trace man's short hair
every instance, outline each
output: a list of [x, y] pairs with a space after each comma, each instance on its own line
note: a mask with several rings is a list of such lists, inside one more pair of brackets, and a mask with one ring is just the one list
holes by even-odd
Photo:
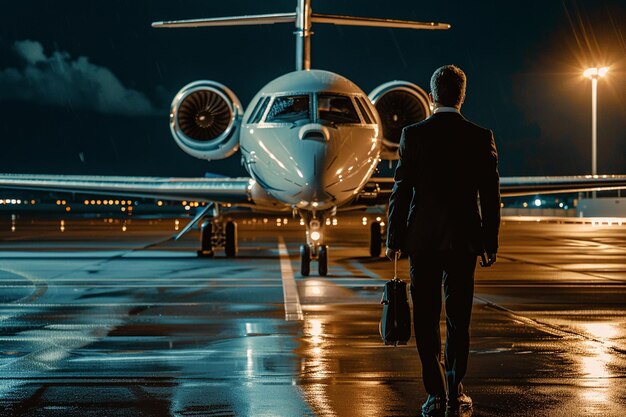
[[430, 86], [434, 101], [439, 104], [444, 106], [455, 107], [459, 106], [462, 102], [464, 98], [466, 90], [466, 75], [460, 68], [454, 65], [445, 65], [435, 70], [430, 81]]

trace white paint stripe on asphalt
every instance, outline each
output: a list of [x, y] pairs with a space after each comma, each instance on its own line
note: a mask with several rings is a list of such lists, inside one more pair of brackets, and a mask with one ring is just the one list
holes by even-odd
[[350, 266], [362, 273], [366, 276], [373, 279], [382, 279], [380, 275], [370, 270], [363, 265], [359, 262], [355, 260], [350, 260], [349, 263]]
[[278, 245], [280, 261], [283, 288], [285, 315], [285, 320], [303, 320], [303, 314], [293, 270], [285, 242], [283, 237], [279, 236], [279, 241]]

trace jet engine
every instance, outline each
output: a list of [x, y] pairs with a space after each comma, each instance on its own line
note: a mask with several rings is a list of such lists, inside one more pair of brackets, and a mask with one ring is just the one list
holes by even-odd
[[170, 120], [170, 129], [177, 144], [187, 153], [197, 158], [209, 160], [224, 159], [235, 153], [239, 146], [239, 129], [243, 113], [241, 103], [231, 90], [219, 83], [213, 81], [203, 80], [191, 83], [182, 88], [175, 97], [171, 105]]
[[425, 119], [431, 115], [431, 110], [428, 96], [425, 91], [415, 84], [405, 81], [391, 81], [377, 87], [369, 94], [369, 98], [378, 112], [382, 123], [383, 141], [383, 148], [380, 159], [391, 160], [398, 160], [398, 150], [402, 129], [407, 126]]

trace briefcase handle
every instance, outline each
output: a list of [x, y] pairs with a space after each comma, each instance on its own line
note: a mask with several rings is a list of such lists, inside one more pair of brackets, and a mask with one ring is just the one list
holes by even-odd
[[397, 273], [398, 261], [400, 257], [400, 251], [395, 251], [394, 254], [394, 275], [393, 279], [396, 280], [400, 280]]

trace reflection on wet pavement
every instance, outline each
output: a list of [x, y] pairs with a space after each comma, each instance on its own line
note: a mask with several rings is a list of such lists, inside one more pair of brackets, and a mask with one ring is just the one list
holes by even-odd
[[[330, 228], [331, 258], [328, 277], [295, 277], [304, 320], [285, 321], [283, 266], [275, 227], [241, 225], [241, 256], [234, 258], [197, 259], [194, 255], [197, 236], [191, 235], [178, 243], [166, 240], [174, 232], [173, 220], [162, 221], [133, 219], [122, 233], [122, 223], [97, 224], [78, 220], [44, 223], [11, 223], [17, 231], [0, 231], [0, 279], [3, 290], [0, 297], [0, 402], [0, 415], [57, 416], [414, 416], [425, 398], [414, 339], [405, 347], [383, 347], [378, 334], [381, 284], [391, 276], [389, 261], [366, 258], [368, 231], [359, 217], [352, 223], [341, 220], [342, 230]], [[507, 222], [503, 227], [500, 262], [492, 269], [480, 269], [477, 274], [470, 364], [465, 386], [475, 405], [472, 416], [623, 416], [626, 406], [626, 227]], [[303, 233], [295, 222], [280, 229], [292, 271], [299, 271], [297, 251]], [[407, 262], [401, 261], [400, 277], [408, 278]]]

